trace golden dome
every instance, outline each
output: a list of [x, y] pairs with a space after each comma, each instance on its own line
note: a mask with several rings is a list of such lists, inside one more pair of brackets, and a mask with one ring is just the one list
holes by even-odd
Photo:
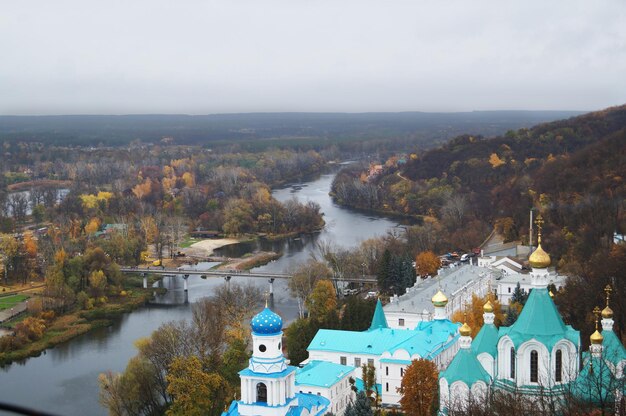
[[607, 319], [609, 319], [613, 317], [613, 312], [611, 308], [607, 305], [601, 312], [602, 318]]
[[493, 313], [494, 309], [492, 304], [491, 303], [489, 299], [485, 304], [484, 303], [483, 309], [485, 313]]
[[597, 330], [590, 336], [591, 345], [592, 344], [601, 344], [603, 341], [603, 337], [601, 333]]
[[442, 307], [446, 306], [448, 302], [448, 298], [445, 296], [441, 290], [437, 290], [439, 291], [433, 296], [431, 300], [434, 306], [437, 307]]
[[465, 323], [460, 327], [459, 332], [461, 336], [470, 336], [471, 332], [471, 327], [466, 323]]
[[541, 246], [540, 242], [537, 248], [530, 256], [529, 261], [530, 265], [534, 268], [546, 268], [551, 265], [551, 260], [549, 255], [545, 252]]
[[554, 294], [550, 289], [549, 291], [549, 296], [552, 298], [554, 298]]

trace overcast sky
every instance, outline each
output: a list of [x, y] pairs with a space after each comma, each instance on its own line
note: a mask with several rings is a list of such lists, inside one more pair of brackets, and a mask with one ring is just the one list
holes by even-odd
[[0, 114], [43, 114], [214, 113], [268, 111], [452, 111], [518, 109], [592, 110], [626, 103], [626, 4], [625, 0], [580, 1], [386, 0], [171, 0], [118, 0], [98, 1], [76, 0], [0, 0]]

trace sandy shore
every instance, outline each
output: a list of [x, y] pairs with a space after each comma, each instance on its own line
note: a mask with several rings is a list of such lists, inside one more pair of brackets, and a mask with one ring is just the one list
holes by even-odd
[[224, 246], [235, 244], [239, 243], [240, 241], [236, 239], [226, 238], [221, 239], [208, 239], [197, 242], [189, 246], [194, 249], [200, 249], [205, 251], [207, 256], [211, 256], [214, 250]]

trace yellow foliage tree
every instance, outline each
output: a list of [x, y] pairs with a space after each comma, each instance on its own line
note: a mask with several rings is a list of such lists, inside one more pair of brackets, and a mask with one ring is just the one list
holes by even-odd
[[[452, 315], [451, 319], [452, 321], [461, 323], [466, 322], [471, 327], [472, 331], [471, 335], [473, 339], [477, 334], [484, 324], [484, 311], [483, 307], [487, 301], [487, 296], [483, 297], [480, 297], [473, 294], [471, 304], [467, 304], [465, 310], [458, 310]], [[489, 299], [493, 307], [493, 312], [495, 316], [494, 323], [497, 326], [501, 326], [505, 319], [500, 302], [491, 296]], [[467, 316], [465, 316], [465, 312], [467, 312]]]
[[310, 315], [313, 319], [322, 320], [327, 317], [330, 312], [335, 310], [337, 306], [336, 292], [331, 281], [326, 279], [322, 280], [318, 280], [311, 294], [307, 299], [307, 307]]
[[88, 194], [81, 194], [80, 197], [82, 204], [85, 209], [93, 209], [97, 207], [98, 205], [98, 200], [96, 195]]
[[136, 185], [132, 190], [133, 193], [138, 199], [142, 199], [148, 195], [149, 195], [152, 189], [152, 184], [150, 178], [146, 178], [143, 182]]
[[216, 373], [208, 373], [203, 370], [201, 361], [198, 357], [194, 356], [175, 358], [170, 365], [166, 379], [168, 383], [167, 389], [167, 393], [171, 395], [173, 399], [172, 404], [166, 413], [169, 416], [199, 416], [203, 415], [214, 414], [218, 399], [226, 390], [227, 384], [223, 377]]
[[500, 166], [506, 164], [504, 163], [506, 162], [499, 158], [499, 157], [496, 153], [493, 153], [490, 155], [489, 162], [494, 169]]
[[188, 188], [191, 188], [195, 186], [195, 179], [192, 173], [188, 172], [185, 172], [182, 176], [183, 181], [185, 182], [185, 186]]
[[401, 383], [401, 387], [397, 390], [401, 395], [400, 404], [404, 413], [408, 416], [428, 416], [432, 415], [435, 408], [438, 388], [438, 372], [435, 363], [429, 359], [420, 359], [412, 361], [405, 371]]
[[37, 243], [32, 237], [30, 234], [25, 234], [24, 237], [24, 247], [29, 257], [33, 258], [36, 257], [37, 253]]
[[423, 276], [436, 274], [441, 265], [441, 260], [436, 254], [431, 251], [420, 252], [416, 257], [416, 270], [419, 275]]
[[84, 229], [85, 233], [89, 235], [93, 234], [98, 231], [100, 225], [100, 221], [98, 218], [94, 217], [85, 225]]

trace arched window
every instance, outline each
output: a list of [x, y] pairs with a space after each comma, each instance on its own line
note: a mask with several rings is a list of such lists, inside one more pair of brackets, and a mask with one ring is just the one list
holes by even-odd
[[538, 354], [536, 350], [532, 350], [530, 354], [530, 381], [535, 383], [538, 382]]
[[555, 356], [555, 381], [557, 382], [561, 382], [562, 380], [562, 349], [561, 351], [560, 349], [556, 351]]
[[516, 360], [515, 351], [514, 347], [511, 347], [510, 352], [510, 377], [511, 379], [515, 379], [515, 372]]
[[257, 386], [257, 397], [256, 402], [259, 403], [267, 403], [267, 388], [265, 384], [263, 383], [258, 383]]

